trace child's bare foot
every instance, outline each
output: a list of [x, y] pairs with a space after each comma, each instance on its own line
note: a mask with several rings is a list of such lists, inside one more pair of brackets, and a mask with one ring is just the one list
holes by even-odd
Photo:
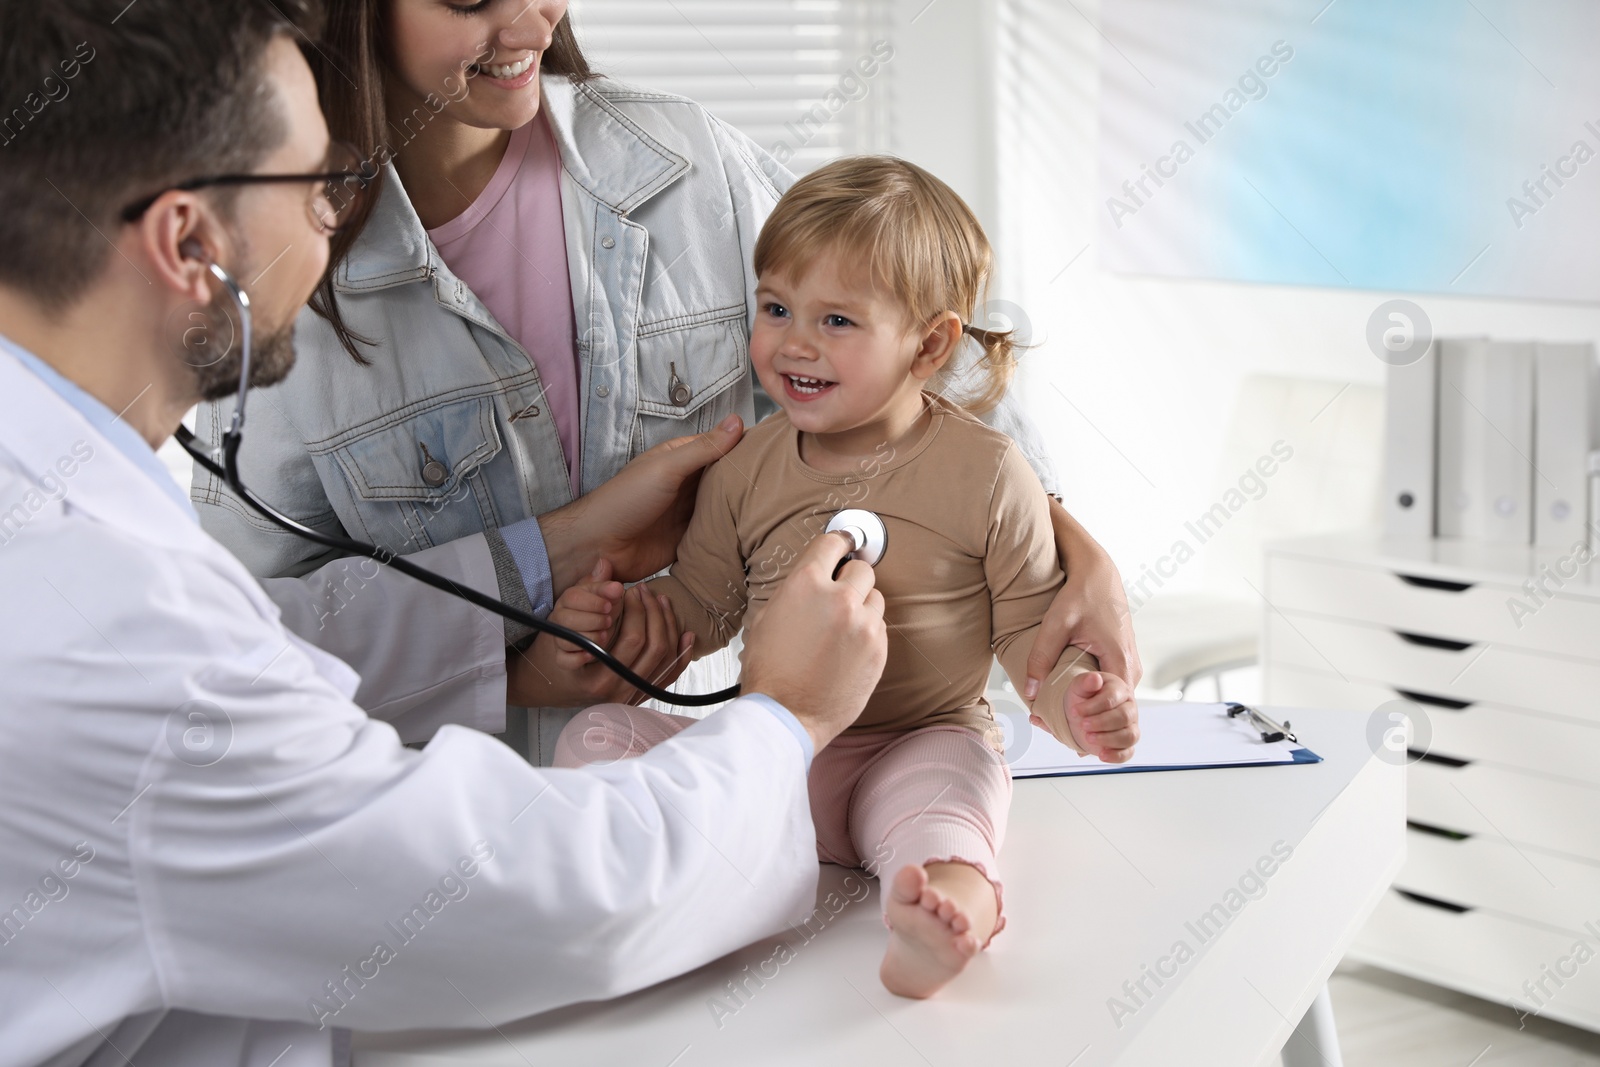
[[997, 919], [993, 885], [975, 868], [965, 863], [941, 863], [901, 868], [886, 891], [891, 895], [885, 912], [891, 927], [887, 950], [880, 969], [880, 980], [891, 993], [918, 999], [929, 997], [958, 975], [984, 945]]

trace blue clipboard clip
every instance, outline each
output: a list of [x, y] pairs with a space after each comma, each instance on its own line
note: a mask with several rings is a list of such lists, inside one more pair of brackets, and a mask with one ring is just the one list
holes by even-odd
[[1272, 743], [1284, 740], [1299, 744], [1298, 737], [1290, 730], [1291, 724], [1286, 719], [1281, 725], [1254, 707], [1235, 702], [1226, 702], [1227, 714], [1230, 719], [1244, 716], [1260, 732], [1262, 741], [1266, 743]]

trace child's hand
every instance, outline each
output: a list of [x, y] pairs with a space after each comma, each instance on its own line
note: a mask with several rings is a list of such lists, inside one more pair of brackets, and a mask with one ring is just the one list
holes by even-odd
[[1139, 735], [1137, 706], [1127, 683], [1119, 677], [1101, 672], [1087, 671], [1074, 678], [1068, 687], [1063, 708], [1035, 708], [1031, 721], [1047, 730], [1061, 742], [1108, 763], [1122, 763], [1131, 758]]
[[[603, 559], [596, 564], [587, 581], [572, 585], [559, 596], [547, 618], [551, 622], [578, 632], [609, 651], [622, 616], [625, 588], [621, 582], [611, 580], [611, 564]], [[559, 669], [570, 671], [594, 661], [594, 657], [576, 645], [564, 640], [541, 634], [538, 640], [553, 642], [552, 661]]]
[[[610, 580], [610, 566], [602, 559], [588, 581], [568, 588], [553, 607], [548, 620], [583, 634], [641, 676], [660, 686], [669, 686], [688, 664], [694, 634], [684, 634], [669, 604], [641, 584], [625, 591], [621, 583]], [[508, 697], [514, 702], [523, 700], [529, 706], [586, 706], [598, 703], [637, 703], [644, 695], [585, 650], [569, 642], [541, 633], [524, 653], [512, 655], [509, 665]]]

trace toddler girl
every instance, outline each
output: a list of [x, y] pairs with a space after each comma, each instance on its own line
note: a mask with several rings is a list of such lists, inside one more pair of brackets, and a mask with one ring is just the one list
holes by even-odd
[[[837, 160], [798, 181], [773, 210], [755, 248], [758, 311], [749, 343], [756, 375], [783, 410], [759, 424], [703, 476], [692, 520], [669, 575], [649, 581], [650, 591], [668, 598], [698, 657], [729, 643], [748, 610], [758, 612], [804, 547], [842, 507], [874, 510], [887, 525], [887, 552], [874, 574], [884, 599], [890, 646], [883, 676], [857, 722], [816, 756], [809, 776], [819, 858], [879, 874], [889, 941], [879, 977], [896, 994], [925, 998], [952, 979], [1006, 923], [995, 857], [1004, 834], [1012, 785], [993, 715], [983, 695], [994, 655], [1022, 691], [1028, 651], [1050, 602], [1063, 583], [1043, 488], [1009, 439], [969, 414], [991, 407], [1007, 387], [1014, 364], [1010, 334], [969, 325], [985, 289], [992, 251], [974, 215], [949, 187], [915, 165], [888, 157]], [[1136, 712], [1124, 681], [1096, 672], [1090, 657], [1070, 648], [1032, 703], [1033, 719], [1076, 750], [1116, 763], [1128, 758], [1137, 737]], [[610, 704], [573, 719], [557, 747], [557, 766], [576, 766], [640, 754], [696, 720]], [[982, 350], [971, 372], [954, 383], [954, 357], [969, 338]], [[964, 407], [940, 394], [962, 384]], [[622, 612], [641, 609], [624, 597]]]

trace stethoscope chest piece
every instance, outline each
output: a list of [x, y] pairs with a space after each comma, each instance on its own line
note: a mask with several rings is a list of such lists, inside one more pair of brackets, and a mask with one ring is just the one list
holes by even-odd
[[836, 513], [826, 526], [824, 532], [840, 532], [851, 538], [855, 547], [845, 558], [861, 560], [875, 567], [882, 559], [887, 549], [887, 530], [882, 520], [875, 512], [859, 509], [846, 509]]

